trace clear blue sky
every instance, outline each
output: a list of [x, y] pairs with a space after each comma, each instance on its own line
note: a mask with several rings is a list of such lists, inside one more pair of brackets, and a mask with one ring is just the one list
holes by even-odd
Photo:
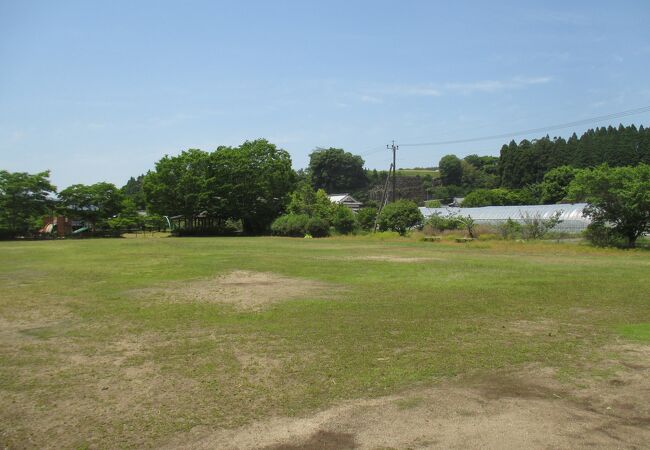
[[[176, 154], [187, 148], [213, 149], [220, 145], [238, 145], [244, 140], [264, 137], [291, 152], [295, 168], [305, 167], [314, 147], [339, 147], [364, 156], [369, 168], [387, 168], [391, 155], [380, 148], [394, 139], [402, 143], [469, 138], [540, 127], [650, 105], [650, 1], [441, 2], [427, 1], [183, 1], [0, 1], [0, 169], [31, 172], [52, 169], [52, 179], [58, 187], [106, 180], [121, 185], [131, 176], [148, 171], [163, 154]], [[433, 166], [445, 154], [497, 154], [504, 139], [435, 147], [403, 147], [398, 154], [398, 167]], [[614, 121], [650, 125], [650, 113]], [[587, 125], [550, 134], [564, 136], [587, 129]]]

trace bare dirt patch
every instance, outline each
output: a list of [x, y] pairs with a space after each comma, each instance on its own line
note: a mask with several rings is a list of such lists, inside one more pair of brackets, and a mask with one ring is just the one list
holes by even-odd
[[511, 322], [507, 328], [519, 334], [522, 334], [528, 336], [532, 336], [550, 334], [556, 333], [558, 329], [558, 323], [549, 319], [541, 319], [537, 321], [519, 320]]
[[[414, 390], [396, 396], [348, 401], [308, 417], [295, 418], [277, 417], [232, 430], [212, 430], [197, 428], [170, 443], [169, 447], [244, 449], [261, 448], [271, 449], [390, 448], [437, 448], [452, 449], [477, 448], [500, 449], [594, 448], [599, 449], [622, 448], [643, 448], [650, 440], [650, 346], [628, 345], [615, 349], [621, 356], [617, 361], [619, 369], [611, 379], [584, 379], [580, 386], [558, 382], [554, 369], [534, 366], [515, 372], [457, 380], [432, 388]], [[635, 361], [634, 367], [624, 367], [625, 361]]]
[[305, 441], [295, 444], [280, 444], [266, 447], [265, 450], [333, 450], [352, 449], [356, 447], [356, 443], [353, 435], [349, 433], [337, 433], [329, 431], [321, 431], [323, 430], [317, 432]]
[[178, 283], [162, 288], [152, 288], [136, 291], [137, 295], [143, 297], [161, 297], [168, 301], [187, 302], [218, 303], [229, 304], [243, 310], [259, 310], [269, 305], [282, 301], [301, 298], [323, 298], [328, 297], [338, 289], [330, 284], [311, 280], [290, 277], [268, 272], [259, 272], [238, 270], [212, 279], [191, 281]]
[[[0, 347], [6, 357], [14, 363], [12, 383], [0, 388], [0, 447], [5, 448], [72, 448], [88, 446], [92, 448], [111, 447], [143, 447], [150, 438], [151, 430], [142, 428], [137, 433], [129, 427], [142, 417], [150, 417], [149, 426], [159, 426], [160, 416], [190, 409], [202, 392], [196, 380], [174, 373], [162, 372], [160, 365], [152, 360], [146, 348], [163, 339], [159, 336], [151, 336], [150, 342], [122, 339], [109, 342], [99, 348], [60, 336], [43, 339], [29, 337], [16, 331], [13, 343], [17, 349], [11, 353]], [[37, 364], [44, 364], [46, 369], [33, 370]], [[7, 335], [2, 335], [3, 344], [7, 344]]]

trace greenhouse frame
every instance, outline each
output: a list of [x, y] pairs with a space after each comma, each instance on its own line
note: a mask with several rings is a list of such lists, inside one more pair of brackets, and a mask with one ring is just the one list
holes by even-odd
[[553, 231], [572, 233], [579, 233], [586, 229], [592, 220], [582, 215], [587, 203], [577, 203], [573, 204], [533, 205], [499, 206], [493, 206], [466, 208], [458, 207], [445, 207], [437, 208], [419, 207], [420, 211], [426, 219], [435, 214], [445, 218], [455, 216], [471, 217], [476, 224], [499, 225], [510, 219], [521, 224], [528, 218], [540, 218], [546, 220], [559, 213], [560, 223], [554, 227]]

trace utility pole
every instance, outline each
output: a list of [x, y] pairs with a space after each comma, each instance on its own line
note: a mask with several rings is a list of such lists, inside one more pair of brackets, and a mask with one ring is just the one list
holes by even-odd
[[387, 149], [392, 149], [393, 154], [392, 173], [392, 202], [396, 202], [396, 152], [399, 147], [400, 146], [396, 146], [394, 140], [393, 140], [391, 146], [387, 145]]

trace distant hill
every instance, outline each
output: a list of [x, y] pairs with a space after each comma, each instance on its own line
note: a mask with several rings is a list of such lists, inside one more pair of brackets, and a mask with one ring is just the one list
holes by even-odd
[[412, 169], [407, 168], [403, 169], [398, 169], [396, 172], [398, 176], [418, 176], [423, 177], [428, 175], [435, 179], [439, 177], [439, 173], [437, 169], [424, 169], [418, 168]]

